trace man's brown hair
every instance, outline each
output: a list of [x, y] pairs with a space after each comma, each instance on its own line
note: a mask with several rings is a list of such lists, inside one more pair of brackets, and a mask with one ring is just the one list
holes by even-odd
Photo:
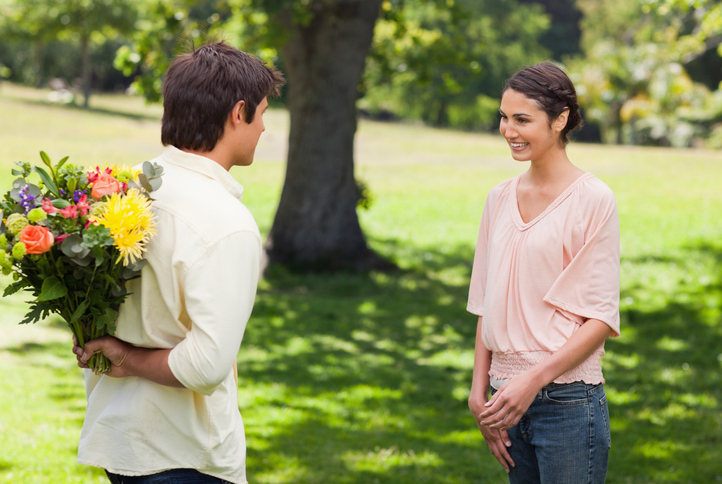
[[203, 152], [212, 151], [223, 135], [226, 120], [235, 105], [241, 100], [245, 102], [245, 121], [250, 124], [255, 116], [258, 104], [266, 97], [279, 94], [279, 89], [285, 82], [281, 73], [255, 57], [237, 49], [223, 41], [206, 43], [189, 53], [179, 55], [169, 66], [163, 85], [163, 101], [164, 111], [162, 119], [161, 140], [164, 146], [172, 145], [178, 148]]

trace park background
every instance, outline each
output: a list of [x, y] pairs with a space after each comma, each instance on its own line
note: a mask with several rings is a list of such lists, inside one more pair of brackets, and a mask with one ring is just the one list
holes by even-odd
[[[276, 263], [267, 269], [238, 359], [240, 407], [247, 429], [249, 478], [256, 483], [504, 483], [504, 472], [487, 451], [466, 406], [472, 365], [475, 318], [464, 311], [474, 245], [486, 191], [526, 168], [512, 161], [505, 143], [495, 131], [501, 82], [518, 68], [546, 58], [562, 64], [576, 82], [588, 125], [569, 149], [571, 159], [609, 184], [617, 196], [622, 234], [622, 337], [609, 341], [603, 362], [609, 398], [613, 441], [608, 483], [722, 482], [722, 226], [719, 221], [722, 198], [722, 115], [721, 4], [710, 0], [379, 1], [352, 104], [360, 117], [349, 157], [326, 163], [351, 164], [354, 212], [369, 250], [388, 263], [338, 270], [339, 265]], [[314, 96], [312, 83], [300, 82], [284, 53], [293, 31], [310, 32], [326, 16], [353, 16], [355, 0], [117, 1], [63, 0], [0, 0], [0, 117], [0, 184], [9, 188], [13, 161], [39, 162], [38, 150], [82, 164], [109, 163], [134, 164], [159, 155], [160, 106], [156, 103], [162, 70], [180, 48], [216, 35], [273, 63], [289, 76], [289, 86], [265, 117], [267, 127], [252, 167], [231, 171], [246, 189], [244, 200], [256, 217], [264, 237], [272, 233], [288, 167], [293, 161], [294, 92]], [[74, 463], [85, 403], [82, 377], [70, 352], [69, 334], [56, 317], [33, 326], [17, 326], [25, 309], [21, 294], [0, 301], [0, 482], [24, 483], [103, 482], [101, 471]], [[350, 58], [317, 55], [327, 72], [346, 71]], [[317, 175], [308, 189], [321, 195], [330, 180]], [[349, 194], [329, 194], [325, 206]]]

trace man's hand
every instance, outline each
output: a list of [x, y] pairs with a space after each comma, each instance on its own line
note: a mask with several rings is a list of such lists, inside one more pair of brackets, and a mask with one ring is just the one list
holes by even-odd
[[103, 375], [105, 375], [116, 378], [131, 376], [130, 372], [123, 366], [127, 359], [129, 354], [133, 351], [134, 347], [111, 336], [107, 336], [93, 340], [87, 342], [84, 348], [77, 345], [77, 339], [73, 336], [73, 352], [76, 356], [78, 362], [78, 366], [82, 368], [89, 368], [88, 363], [91, 356], [96, 353], [102, 353], [111, 362], [111, 370]]
[[485, 409], [486, 399], [472, 396], [469, 400], [469, 407], [488, 447], [493, 455], [509, 474], [510, 470], [510, 466], [514, 468], [515, 464], [508, 451], [511, 444], [510, 440], [506, 431], [492, 428], [481, 423], [481, 419], [480, 415]]

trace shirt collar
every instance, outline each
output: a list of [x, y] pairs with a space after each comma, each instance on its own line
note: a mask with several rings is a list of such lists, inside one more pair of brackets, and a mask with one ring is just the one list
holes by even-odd
[[216, 162], [206, 157], [186, 152], [179, 149], [174, 146], [168, 145], [162, 155], [163, 160], [184, 169], [192, 171], [217, 181], [232, 195], [239, 200], [242, 200], [243, 190], [243, 186], [238, 183], [229, 172]]

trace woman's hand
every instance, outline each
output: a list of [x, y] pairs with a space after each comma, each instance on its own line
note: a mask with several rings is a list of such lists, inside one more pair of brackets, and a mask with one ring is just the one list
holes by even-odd
[[527, 373], [515, 377], [501, 387], [485, 405], [485, 410], [479, 415], [480, 425], [486, 425], [491, 429], [506, 430], [516, 425], [528, 409], [543, 386]]
[[499, 463], [503, 466], [508, 474], [510, 471], [510, 466], [514, 468], [515, 464], [508, 451], [508, 447], [510, 447], [511, 443], [507, 433], [505, 430], [494, 429], [481, 423], [480, 414], [485, 410], [486, 398], [471, 396], [469, 399], [469, 407], [488, 447]]

